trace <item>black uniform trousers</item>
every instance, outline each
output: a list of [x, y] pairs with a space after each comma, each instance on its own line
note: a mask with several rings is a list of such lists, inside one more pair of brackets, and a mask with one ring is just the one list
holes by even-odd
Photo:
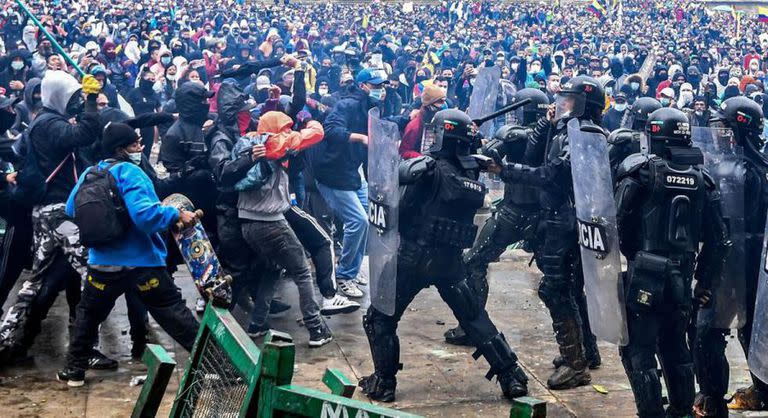
[[[693, 349], [696, 368], [696, 373], [701, 393], [720, 405], [717, 406], [724, 417], [727, 413], [727, 406], [723, 396], [728, 392], [729, 376], [729, 365], [725, 353], [727, 342], [726, 336], [730, 335], [730, 330], [711, 327], [707, 324], [697, 326]], [[738, 338], [745, 353], [749, 353], [760, 266], [762, 265], [762, 237], [756, 236], [746, 242], [746, 293], [746, 324], [738, 330]], [[768, 397], [768, 386], [752, 374], [752, 379], [756, 389]]]
[[[628, 291], [627, 304], [627, 314], [629, 341], [627, 345], [620, 348], [621, 359], [633, 390], [639, 418], [681, 417], [690, 415], [693, 406], [694, 396], [694, 374], [691, 353], [688, 346], [686, 333], [691, 314], [690, 301], [674, 301], [665, 290], [665, 295], [651, 306], [645, 306], [633, 302]], [[680, 267], [684, 289], [690, 289], [694, 261], [690, 260]], [[660, 362], [668, 393], [669, 405], [666, 413], [663, 406], [660, 380], [658, 374], [656, 355]], [[633, 262], [630, 262], [625, 287], [630, 288], [634, 273]], [[663, 276], [656, 276], [655, 280], [664, 281], [670, 279]]]
[[67, 360], [68, 367], [86, 369], [93, 342], [98, 332], [98, 326], [107, 318], [119, 296], [127, 292], [135, 292], [161, 327], [185, 349], [191, 351], [197, 334], [199, 323], [187, 307], [179, 291], [165, 269], [161, 267], [141, 267], [117, 272], [105, 272], [89, 268], [88, 277], [83, 289], [81, 300], [77, 307], [77, 313], [73, 331], [71, 337]]
[[382, 378], [393, 379], [399, 368], [399, 340], [397, 336], [397, 326], [403, 314], [415, 297], [422, 289], [434, 285], [442, 298], [448, 305], [464, 331], [490, 364], [492, 373], [499, 373], [516, 364], [517, 358], [507, 345], [503, 350], [494, 349], [492, 353], [482, 351], [484, 347], [491, 348], [489, 342], [494, 339], [499, 343], [506, 345], [481, 302], [474, 291], [468, 285], [465, 279], [465, 268], [459, 248], [424, 246], [405, 240], [399, 245], [394, 314], [390, 315], [381, 312], [372, 305], [364, 319], [364, 325], [372, 353], [376, 373]]

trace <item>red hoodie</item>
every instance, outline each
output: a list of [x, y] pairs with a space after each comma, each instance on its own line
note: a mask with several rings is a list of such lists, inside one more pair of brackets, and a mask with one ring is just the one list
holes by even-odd
[[424, 128], [424, 123], [423, 121], [424, 111], [420, 110], [414, 119], [410, 120], [405, 129], [399, 148], [399, 154], [404, 159], [411, 159], [421, 156], [421, 144]]

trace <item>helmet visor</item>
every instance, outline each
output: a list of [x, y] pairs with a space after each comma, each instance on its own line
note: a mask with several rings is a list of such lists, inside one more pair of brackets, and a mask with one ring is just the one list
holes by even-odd
[[566, 94], [557, 94], [555, 101], [556, 106], [555, 115], [555, 121], [558, 121], [582, 116], [584, 114], [585, 104], [585, 100], [582, 95]]

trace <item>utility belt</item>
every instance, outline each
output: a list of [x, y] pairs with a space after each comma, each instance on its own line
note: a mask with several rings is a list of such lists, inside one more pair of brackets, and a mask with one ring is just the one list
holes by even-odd
[[628, 308], [634, 310], [656, 310], [664, 305], [674, 308], [688, 306], [690, 302], [690, 277], [685, 277], [683, 271], [687, 269], [683, 260], [685, 256], [666, 257], [643, 251], [638, 251], [628, 271], [627, 300]]
[[416, 230], [415, 240], [421, 245], [457, 247], [462, 249], [469, 248], [473, 245], [477, 232], [478, 227], [472, 224], [463, 224], [448, 218], [429, 216]]

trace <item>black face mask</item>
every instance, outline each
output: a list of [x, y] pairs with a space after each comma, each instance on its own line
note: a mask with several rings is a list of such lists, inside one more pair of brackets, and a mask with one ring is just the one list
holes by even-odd
[[268, 89], [261, 89], [263, 90], [258, 90], [256, 93], [256, 102], [259, 103], [264, 103], [267, 101], [269, 93]]
[[146, 79], [141, 79], [140, 82], [139, 87], [141, 92], [145, 94], [152, 94], [153, 92], [154, 81], [153, 81]]
[[181, 48], [173, 48], [172, 51], [173, 56], [179, 56], [183, 55], [183, 49]]
[[68, 102], [65, 111], [68, 116], [72, 117], [76, 116], [80, 114], [84, 111], [85, 102], [82, 96], [79, 91], [73, 95]]
[[718, 80], [720, 84], [724, 86], [727, 85], [728, 79], [729, 79], [729, 75], [727, 73], [725, 74], [719, 74], [718, 76]]
[[4, 134], [14, 124], [16, 116], [12, 113], [4, 109], [0, 111], [0, 134]]
[[208, 117], [209, 111], [209, 105], [206, 103], [202, 103], [196, 106], [188, 115], [184, 115], [186, 119], [198, 125], [202, 126]]

